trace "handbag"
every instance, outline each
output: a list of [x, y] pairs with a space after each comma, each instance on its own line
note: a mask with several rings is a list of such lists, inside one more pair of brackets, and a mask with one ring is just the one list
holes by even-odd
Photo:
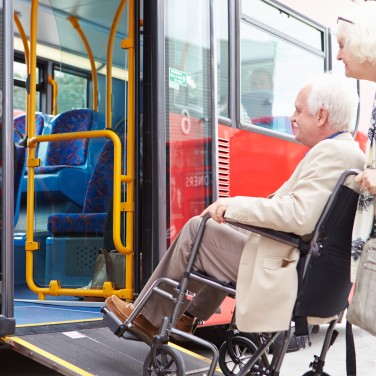
[[373, 335], [376, 335], [376, 238], [370, 238], [365, 244], [360, 258], [355, 287], [355, 292], [353, 298], [350, 303], [347, 312], [347, 319], [350, 323], [363, 329]]
[[115, 289], [124, 288], [125, 284], [125, 255], [122, 254], [116, 251], [109, 251], [102, 249], [96, 258], [93, 275], [91, 289], [101, 289], [104, 282], [109, 281], [113, 283]]

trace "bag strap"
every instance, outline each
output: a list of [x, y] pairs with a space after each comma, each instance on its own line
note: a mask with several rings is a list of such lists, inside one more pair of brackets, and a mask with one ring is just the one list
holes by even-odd
[[102, 252], [104, 256], [106, 270], [107, 278], [111, 281], [113, 281], [112, 268], [111, 263], [110, 252], [105, 249], [102, 249]]
[[352, 324], [348, 321], [346, 319], [346, 364], [347, 376], [356, 376], [356, 355], [355, 346], [352, 328]]

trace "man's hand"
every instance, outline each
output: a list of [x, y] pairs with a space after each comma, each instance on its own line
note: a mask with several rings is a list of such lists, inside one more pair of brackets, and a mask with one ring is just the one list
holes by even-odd
[[205, 214], [209, 213], [211, 218], [216, 221], [216, 222], [221, 223], [225, 222], [224, 216], [229, 203], [230, 198], [221, 198], [206, 208], [200, 215], [202, 218]]
[[355, 181], [362, 185], [360, 186], [365, 189], [371, 193], [372, 194], [376, 194], [376, 170], [374, 169], [368, 169], [360, 173], [355, 177]]

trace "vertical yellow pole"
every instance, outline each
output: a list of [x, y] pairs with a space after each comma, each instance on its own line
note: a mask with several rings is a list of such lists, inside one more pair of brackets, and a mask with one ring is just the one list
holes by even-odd
[[[26, 280], [30, 282], [33, 278], [33, 251], [37, 250], [39, 247], [38, 243], [34, 242], [33, 236], [34, 228], [34, 168], [36, 164], [35, 153], [35, 146], [28, 148], [28, 155], [27, 164], [28, 168], [27, 205], [26, 234], [26, 242], [25, 246], [26, 254]], [[30, 43], [29, 66], [28, 76], [29, 86], [29, 105], [27, 111], [28, 125], [28, 129], [27, 133], [30, 139], [35, 135], [35, 117], [36, 95], [36, 53], [37, 23], [38, 0], [32, 0], [31, 6], [30, 25]]]
[[48, 82], [52, 87], [52, 99], [53, 97], [52, 104], [52, 115], [57, 115], [58, 111], [57, 99], [58, 91], [58, 85], [56, 81], [52, 78], [52, 75], [48, 74]]
[[[134, 117], [135, 100], [134, 96], [135, 90], [135, 70], [134, 65], [135, 61], [134, 48], [135, 44], [134, 27], [134, 0], [130, 0], [129, 5], [129, 31], [128, 38], [130, 42], [128, 46], [128, 102], [127, 109], [128, 113], [127, 122], [128, 125], [127, 130], [127, 174], [132, 180], [127, 185], [127, 202], [134, 203], [134, 168], [135, 154], [134, 150], [135, 146], [135, 134], [134, 130], [135, 126]], [[134, 250], [134, 204], [133, 206], [133, 210], [126, 213], [126, 247]], [[133, 289], [134, 254], [133, 252], [126, 255], [126, 289]]]

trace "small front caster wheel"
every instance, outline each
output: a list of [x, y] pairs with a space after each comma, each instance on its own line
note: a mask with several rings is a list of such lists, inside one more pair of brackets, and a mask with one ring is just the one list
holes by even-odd
[[[312, 371], [309, 371], [305, 373], [304, 372], [303, 376], [313, 376], [316, 374]], [[320, 375], [323, 376], [330, 376], [330, 375], [324, 372]]]
[[155, 354], [155, 359], [153, 359], [153, 350], [150, 351], [144, 363], [143, 371], [143, 375], [146, 376], [156, 375], [159, 376], [185, 376], [185, 366], [184, 361], [180, 353], [176, 350], [167, 345], [161, 345], [156, 349]]
[[[219, 365], [224, 375], [228, 376], [237, 375], [240, 371], [246, 364], [251, 357], [253, 356], [257, 349], [256, 345], [249, 339], [244, 337], [238, 336], [232, 337], [231, 347], [233, 354], [232, 356], [231, 352], [229, 348], [230, 345], [225, 341], [221, 346], [219, 352]], [[251, 370], [250, 375], [254, 375], [251, 373], [261, 369], [264, 364], [260, 358], [255, 364]]]

